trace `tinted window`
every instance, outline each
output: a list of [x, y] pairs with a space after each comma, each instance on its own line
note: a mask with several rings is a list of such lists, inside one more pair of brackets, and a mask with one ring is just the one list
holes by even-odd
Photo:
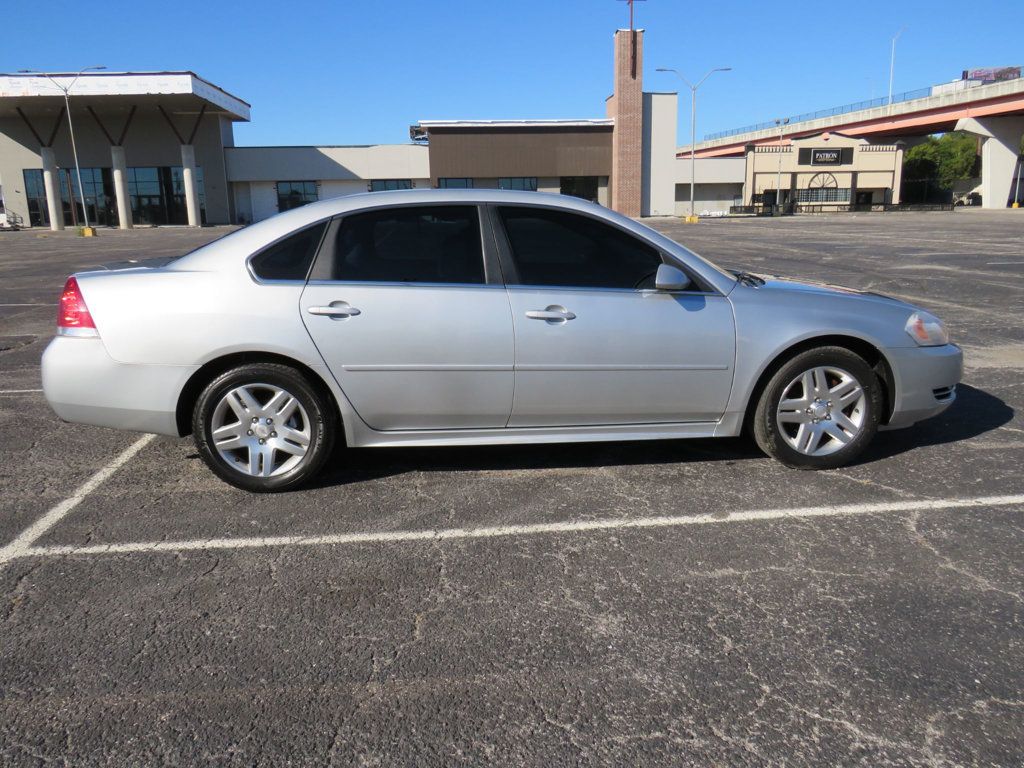
[[568, 286], [633, 289], [638, 288], [653, 288], [655, 275], [661, 259], [657, 250], [623, 231], [582, 215], [546, 209], [523, 207], [508, 207], [499, 209], [512, 251], [519, 284], [542, 286]]
[[251, 263], [253, 272], [260, 278], [266, 280], [305, 280], [326, 226], [325, 222], [305, 229], [278, 242], [253, 257]]
[[473, 206], [430, 206], [426, 207], [397, 207], [348, 216], [343, 219], [337, 232], [332, 262], [328, 267], [329, 274], [317, 274], [322, 279], [354, 281], [391, 282], [481, 284], [485, 282], [478, 210]]
[[318, 200], [317, 183], [313, 181], [277, 181], [278, 208], [281, 212], [314, 202]]
[[412, 189], [413, 185], [411, 179], [376, 179], [370, 181], [370, 191], [374, 192], [383, 191], [390, 191]]
[[532, 191], [537, 191], [538, 187], [538, 181], [536, 177], [504, 177], [499, 179], [499, 188], [507, 190]]

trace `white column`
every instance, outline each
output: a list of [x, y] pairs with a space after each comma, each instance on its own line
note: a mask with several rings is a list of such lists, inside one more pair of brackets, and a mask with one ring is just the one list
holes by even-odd
[[1022, 135], [1024, 135], [1024, 117], [991, 117], [989, 118], [966, 118], [958, 121], [956, 130], [961, 130], [984, 137], [982, 148], [982, 208], [1005, 209], [1013, 193], [1012, 186]]
[[752, 198], [755, 192], [755, 146], [752, 144], [745, 147], [745, 171], [743, 193], [743, 205], [748, 206], [752, 205]]
[[53, 149], [48, 147], [41, 147], [41, 158], [43, 166], [43, 178], [51, 230], [55, 231], [64, 230], [64, 219], [59, 186], [59, 174]]
[[120, 146], [111, 146], [112, 173], [119, 224], [120, 229], [132, 229], [132, 212], [128, 196], [127, 181], [127, 170], [125, 150]]
[[902, 175], [904, 151], [903, 142], [898, 142], [894, 160], [893, 185], [891, 191], [891, 198], [890, 202], [894, 205], [900, 204], [901, 200]]
[[181, 145], [184, 190], [186, 201], [188, 221], [188, 226], [200, 226], [200, 216], [198, 192], [195, 176], [196, 163], [195, 158], [195, 149], [193, 145]]

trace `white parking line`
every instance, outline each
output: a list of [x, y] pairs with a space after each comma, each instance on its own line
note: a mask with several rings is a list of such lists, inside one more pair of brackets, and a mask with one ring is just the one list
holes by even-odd
[[681, 516], [626, 518], [470, 528], [434, 529], [381, 532], [364, 532], [334, 535], [207, 539], [70, 546], [33, 547], [25, 545], [12, 556], [53, 557], [57, 556], [176, 552], [195, 550], [228, 550], [279, 547], [310, 547], [373, 543], [396, 543], [425, 541], [438, 542], [442, 541], [632, 529], [662, 528], [695, 525], [877, 514], [1024, 505], [1024, 494], [1015, 495], [933, 500], [898, 501], [850, 505], [743, 511]]
[[0, 303], [0, 307], [52, 307], [57, 306], [57, 303]]
[[45, 390], [39, 389], [17, 389], [15, 390], [0, 390], [0, 395], [16, 394], [35, 393], [40, 393]]
[[31, 550], [32, 544], [36, 541], [55, 525], [107, 479], [157, 436], [148, 434], [135, 442], [112, 461], [97, 472], [78, 488], [74, 492], [70, 497], [52, 508], [21, 533], [17, 538], [0, 550], [0, 567], [13, 559], [24, 556]]

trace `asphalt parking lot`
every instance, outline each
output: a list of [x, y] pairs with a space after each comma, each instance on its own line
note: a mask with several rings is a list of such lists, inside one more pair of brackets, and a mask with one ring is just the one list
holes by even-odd
[[39, 358], [54, 329], [55, 303], [66, 274], [102, 262], [179, 253], [224, 233], [219, 229], [103, 231], [92, 241], [66, 233], [0, 233], [0, 640], [0, 764], [444, 765], [1020, 765], [1024, 746], [1024, 211], [852, 215], [765, 220], [653, 221], [654, 225], [718, 263], [866, 288], [907, 298], [941, 315], [965, 350], [967, 370], [957, 403], [943, 415], [908, 430], [883, 433], [857, 465], [820, 474], [786, 470], [742, 440], [478, 448], [343, 451], [318, 487], [284, 495], [255, 497], [221, 484], [202, 464], [190, 442], [61, 424], [39, 391]]

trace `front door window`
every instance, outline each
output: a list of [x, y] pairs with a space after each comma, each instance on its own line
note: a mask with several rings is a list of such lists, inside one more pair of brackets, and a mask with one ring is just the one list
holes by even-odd
[[588, 217], [559, 210], [528, 207], [510, 207], [500, 209], [500, 214], [514, 257], [515, 282], [521, 285], [632, 289], [653, 288], [655, 274], [662, 260], [656, 249], [633, 236]]

